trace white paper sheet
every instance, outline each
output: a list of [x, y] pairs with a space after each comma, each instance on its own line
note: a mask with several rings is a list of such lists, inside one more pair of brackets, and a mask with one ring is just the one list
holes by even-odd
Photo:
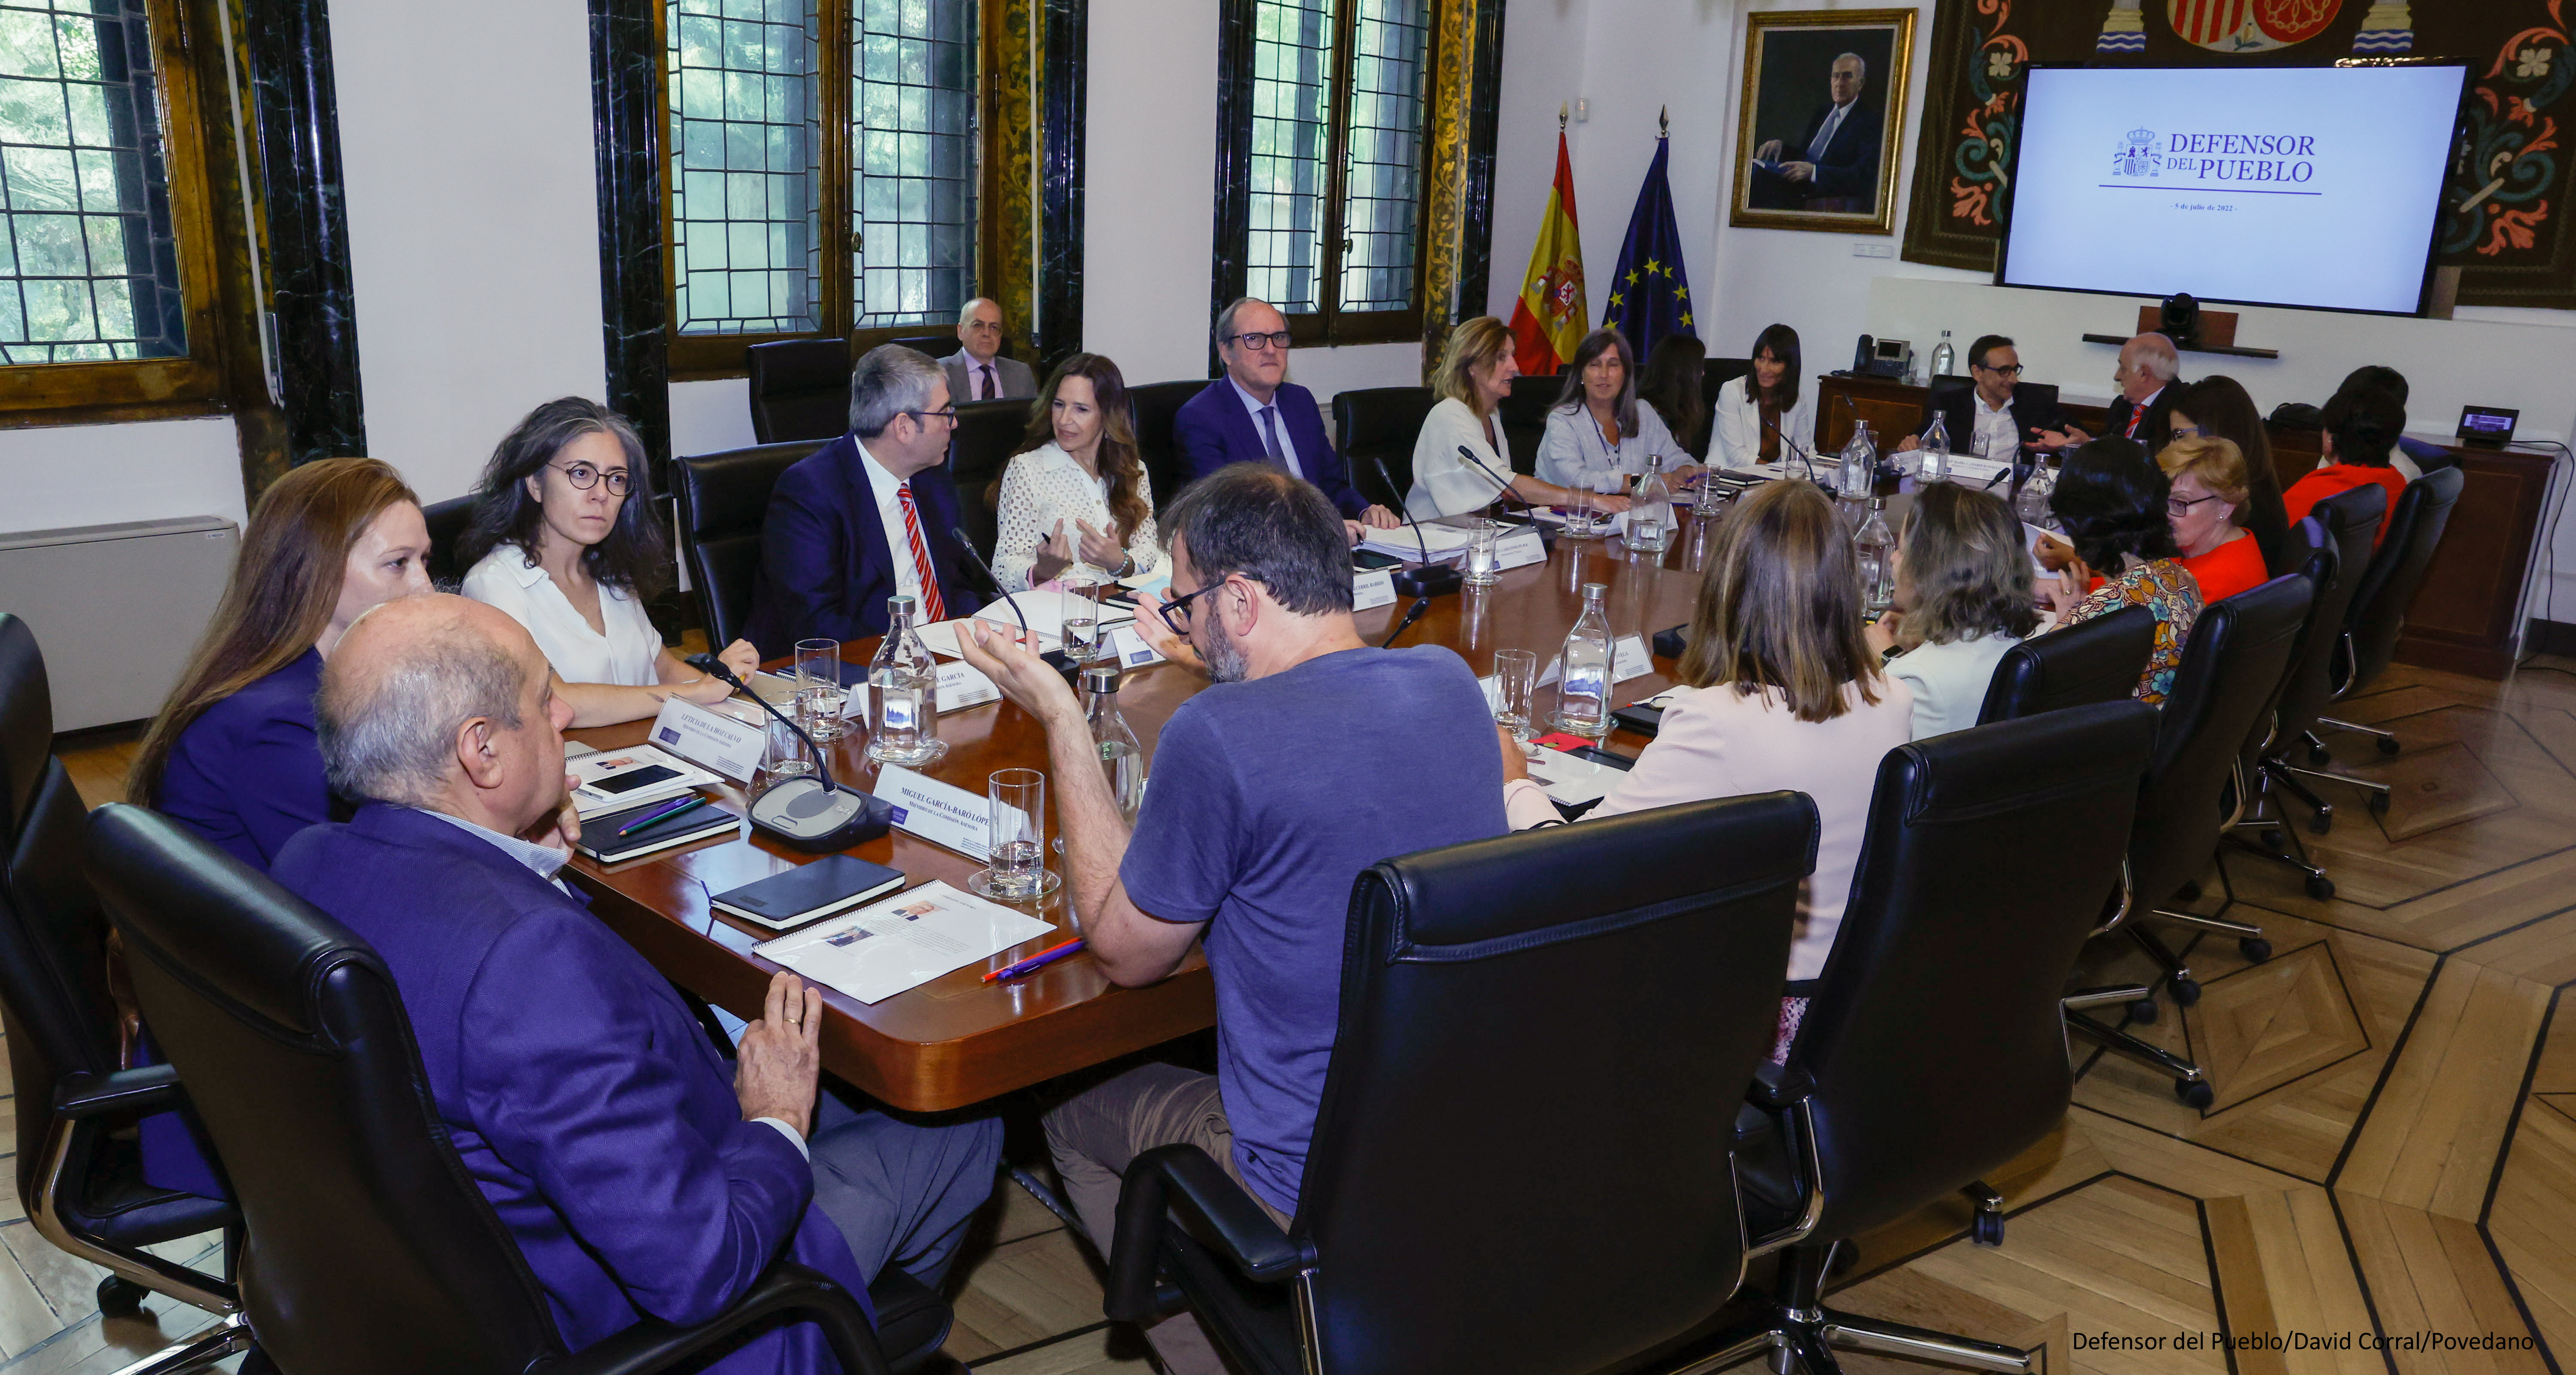
[[754, 952], [853, 998], [870, 1005], [1022, 944], [1055, 934], [1055, 928], [1035, 918], [935, 881], [878, 903], [754, 947]]

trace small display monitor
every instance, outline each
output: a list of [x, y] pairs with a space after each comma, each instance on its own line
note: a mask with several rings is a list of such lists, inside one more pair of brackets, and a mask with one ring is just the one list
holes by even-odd
[[2519, 410], [2472, 406], [2464, 406], [2458, 425], [2457, 438], [2467, 443], [2486, 446], [2501, 447], [2511, 442], [2518, 420]]

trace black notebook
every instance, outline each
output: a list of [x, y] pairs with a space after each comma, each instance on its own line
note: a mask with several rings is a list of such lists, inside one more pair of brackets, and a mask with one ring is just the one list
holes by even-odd
[[833, 854], [768, 878], [712, 896], [715, 908], [774, 929], [784, 930], [903, 888], [907, 878], [899, 871], [845, 854]]
[[620, 828], [656, 810], [669, 806], [673, 799], [666, 798], [650, 804], [585, 818], [577, 848], [580, 852], [603, 863], [613, 863], [672, 848], [701, 839], [737, 831], [741, 816], [713, 803], [692, 808], [621, 837], [617, 833]]

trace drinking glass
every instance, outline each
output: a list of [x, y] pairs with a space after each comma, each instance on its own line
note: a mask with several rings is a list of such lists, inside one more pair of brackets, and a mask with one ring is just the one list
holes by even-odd
[[1498, 555], [1497, 544], [1503, 528], [1493, 520], [1480, 520], [1473, 526], [1465, 567], [1464, 584], [1473, 587], [1486, 587], [1495, 584], [1498, 576]]
[[795, 646], [795, 710], [799, 723], [818, 744], [839, 739], [845, 731], [844, 716], [849, 691], [837, 641], [826, 639], [799, 640]]
[[1061, 877], [1045, 867], [1045, 774], [1035, 769], [1013, 768], [996, 771], [987, 779], [990, 815], [988, 868], [970, 877], [969, 888], [979, 895], [1005, 901], [1020, 901], [1043, 896], [1058, 887]]
[[766, 780], [762, 790], [793, 777], [813, 775], [816, 771], [816, 761], [812, 750], [785, 721], [772, 717], [767, 719], [764, 735], [764, 751], [760, 769]]
[[1526, 745], [1533, 736], [1533, 709], [1537, 671], [1536, 651], [1525, 649], [1505, 649], [1496, 651], [1494, 662], [1499, 698], [1494, 714], [1497, 723], [1509, 729], [1516, 743]]
[[1077, 567], [1061, 576], [1061, 625], [1064, 651], [1075, 663], [1086, 663], [1097, 657], [1101, 648], [1098, 630], [1103, 583], [1087, 571]]

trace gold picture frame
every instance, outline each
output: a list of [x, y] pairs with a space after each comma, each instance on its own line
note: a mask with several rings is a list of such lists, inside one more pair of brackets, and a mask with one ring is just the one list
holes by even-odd
[[[1729, 225], [1836, 233], [1892, 234], [1915, 22], [1914, 9], [1761, 11], [1747, 15], [1735, 166], [1730, 182]], [[1848, 66], [1851, 58], [1860, 59], [1856, 81]], [[1849, 97], [1841, 94], [1846, 80], [1858, 87]], [[1821, 136], [1822, 153], [1809, 158]]]

